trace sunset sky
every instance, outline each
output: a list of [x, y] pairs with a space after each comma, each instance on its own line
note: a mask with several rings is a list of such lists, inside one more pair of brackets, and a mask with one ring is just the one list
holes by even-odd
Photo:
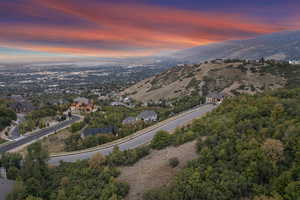
[[300, 29], [300, 0], [169, 0], [0, 0], [0, 61], [12, 60], [45, 59], [84, 56], [109, 57], [138, 56], [152, 55], [173, 50], [177, 50], [210, 43], [235, 39], [243, 39], [279, 31]]

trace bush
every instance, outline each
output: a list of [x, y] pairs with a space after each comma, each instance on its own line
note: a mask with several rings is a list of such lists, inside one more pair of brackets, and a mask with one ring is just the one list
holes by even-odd
[[85, 125], [85, 123], [83, 122], [78, 122], [71, 125], [71, 132], [74, 133], [81, 130]]
[[107, 159], [107, 164], [111, 166], [117, 166], [132, 165], [142, 158], [149, 154], [150, 150], [151, 149], [147, 146], [144, 146], [129, 150], [121, 151], [119, 150], [118, 146], [115, 146], [113, 152], [106, 157]]
[[150, 148], [157, 149], [162, 149], [166, 147], [172, 143], [172, 136], [166, 131], [161, 130], [163, 131], [158, 131], [152, 140], [150, 146], [152, 147]]
[[[22, 165], [17, 180], [16, 185], [12, 193], [8, 195], [7, 200], [54, 200], [67, 200], [82, 199], [97, 200], [101, 199], [105, 200], [122, 199], [126, 196], [129, 190], [129, 185], [125, 183], [117, 181], [116, 178], [120, 175], [120, 171], [116, 168], [110, 167], [104, 165], [105, 159], [101, 154], [96, 154], [89, 160], [83, 160], [72, 163], [61, 162], [57, 167], [49, 167], [47, 163], [48, 157], [39, 143], [36, 143], [28, 148], [28, 152], [22, 161]], [[9, 162], [13, 164], [9, 166], [12, 173], [15, 171], [13, 162]]]
[[179, 130], [176, 130], [173, 136], [173, 138], [174, 138], [172, 142], [174, 146], [178, 146], [190, 141], [191, 141], [197, 138], [199, 136], [192, 131], [193, 130], [188, 130], [188, 131], [177, 129]]
[[172, 157], [174, 158], [170, 158], [169, 161], [169, 165], [173, 168], [174, 168], [179, 165], [179, 161], [177, 157]]
[[12, 121], [17, 119], [16, 113], [13, 111], [7, 108], [4, 108], [0, 107], [0, 131], [4, 129], [5, 127], [9, 126]]
[[171, 199], [169, 197], [170, 195], [168, 190], [164, 188], [160, 189], [153, 189], [146, 191], [143, 195], [143, 200], [167, 200]]

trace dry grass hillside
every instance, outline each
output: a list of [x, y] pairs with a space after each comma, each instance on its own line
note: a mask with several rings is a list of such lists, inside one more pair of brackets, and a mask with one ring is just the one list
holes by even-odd
[[231, 95], [238, 93], [253, 93], [262, 91], [268, 89], [273, 89], [285, 86], [286, 82], [285, 78], [273, 75], [270, 73], [262, 73], [260, 69], [265, 66], [265, 64], [244, 62], [240, 61], [231, 61], [218, 60], [194, 65], [187, 65], [177, 66], [155, 76], [144, 80], [132, 86], [120, 94], [129, 96], [136, 100], [145, 102], [146, 101], [157, 101], [161, 99], [172, 99], [180, 96], [189, 95], [194, 91], [198, 92], [201, 95], [206, 95], [212, 92], [223, 92]]

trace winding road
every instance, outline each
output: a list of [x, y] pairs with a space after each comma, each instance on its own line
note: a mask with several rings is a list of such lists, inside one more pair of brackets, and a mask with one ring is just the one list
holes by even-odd
[[67, 120], [53, 126], [37, 131], [34, 133], [25, 135], [21, 138], [15, 141], [10, 142], [0, 145], [0, 153], [2, 153], [13, 150], [19, 147], [33, 142], [36, 141], [41, 138], [50, 134], [54, 133], [54, 132], [67, 127], [68, 126], [80, 120], [80, 118], [81, 117], [73, 115], [71, 119]]
[[78, 160], [88, 159], [93, 155], [98, 152], [104, 155], [106, 155], [112, 152], [114, 146], [119, 146], [120, 150], [132, 149], [144, 144], [149, 143], [155, 134], [160, 130], [171, 131], [192, 121], [193, 120], [200, 117], [213, 110], [217, 106], [211, 105], [203, 105], [201, 106], [181, 114], [172, 118], [159, 123], [159, 125], [154, 125], [151, 129], [151, 127], [147, 128], [144, 132], [140, 132], [134, 136], [130, 136], [121, 140], [110, 145], [105, 145], [94, 148], [76, 152], [65, 153], [56, 155], [52, 155], [49, 160], [49, 163], [55, 165], [59, 164], [60, 161], [69, 162], [74, 162]]

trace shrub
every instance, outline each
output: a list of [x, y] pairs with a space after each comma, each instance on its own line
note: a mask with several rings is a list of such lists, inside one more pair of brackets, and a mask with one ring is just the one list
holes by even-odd
[[81, 130], [85, 125], [85, 123], [83, 122], [78, 122], [71, 125], [71, 132], [74, 133]]
[[150, 146], [152, 147], [150, 148], [157, 149], [162, 149], [166, 147], [172, 143], [172, 136], [166, 131], [158, 131], [152, 140]]
[[143, 200], [167, 200], [171, 199], [169, 197], [170, 195], [168, 190], [164, 188], [160, 189], [153, 189], [146, 191], [143, 195]]
[[117, 146], [115, 146], [112, 153], [110, 154], [106, 157], [107, 161], [107, 164], [111, 166], [118, 166], [131, 165], [135, 163], [142, 158], [149, 154], [150, 150], [151, 149], [147, 146], [144, 146], [129, 150], [122, 151], [121, 152]]
[[169, 161], [169, 165], [173, 168], [174, 168], [179, 165], [179, 161], [177, 157], [172, 157], [174, 158], [170, 158]]
[[173, 138], [172, 142], [174, 146], [178, 146], [190, 141], [191, 141], [197, 138], [198, 135], [196, 134], [191, 130], [186, 131], [184, 130], [180, 131], [180, 129], [178, 132], [177, 130], [173, 136], [174, 140]]

